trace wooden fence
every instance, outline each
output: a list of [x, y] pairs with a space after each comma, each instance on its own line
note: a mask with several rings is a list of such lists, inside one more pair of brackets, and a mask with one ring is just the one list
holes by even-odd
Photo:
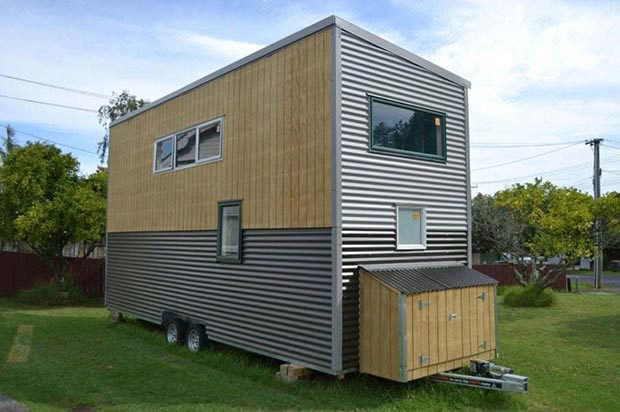
[[[0, 252], [0, 296], [12, 296], [18, 291], [32, 288], [39, 281], [46, 281], [52, 279], [52, 273], [49, 267], [40, 260], [36, 255], [16, 252]], [[87, 259], [80, 265], [81, 258], [67, 258], [70, 272], [73, 276], [75, 282], [85, 296], [92, 297], [104, 297], [105, 267], [104, 259]]]
[[[512, 266], [509, 264], [482, 264], [478, 265], [473, 265], [473, 269], [485, 274], [490, 277], [498, 281], [500, 286], [516, 285], [517, 282], [513, 274]], [[553, 289], [558, 290], [565, 290], [566, 286], [566, 274], [562, 274], [552, 286]]]

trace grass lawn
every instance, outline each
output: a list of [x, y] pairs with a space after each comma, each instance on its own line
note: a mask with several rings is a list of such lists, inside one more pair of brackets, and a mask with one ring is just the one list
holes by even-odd
[[[558, 410], [620, 410], [620, 296], [560, 294], [558, 305], [552, 308], [530, 309], [499, 308], [500, 364], [515, 367], [516, 373], [530, 376], [530, 394], [524, 395], [492, 392], [432, 383], [423, 380], [407, 384], [394, 383], [371, 377], [353, 375], [341, 382], [325, 375], [294, 384], [286, 384], [275, 380], [278, 362], [219, 345], [211, 350], [193, 354], [183, 348], [166, 345], [161, 331], [137, 322], [115, 324], [108, 321], [106, 310], [98, 307], [43, 309], [20, 306], [8, 300], [0, 300], [0, 393], [15, 399], [33, 410], [64, 410], [78, 406], [87, 406], [102, 410], [227, 410], [250, 409], [277, 410], [300, 409], [324, 410], [343, 409], [404, 410], [509, 409]], [[19, 325], [34, 325], [29, 359], [22, 363], [8, 363], [7, 359]]]

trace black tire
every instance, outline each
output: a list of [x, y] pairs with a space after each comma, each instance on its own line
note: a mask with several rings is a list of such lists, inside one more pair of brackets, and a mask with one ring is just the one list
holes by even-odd
[[166, 339], [168, 343], [173, 344], [182, 345], [184, 342], [186, 334], [186, 324], [182, 320], [178, 319], [171, 319], [166, 325]]
[[205, 329], [202, 325], [195, 324], [190, 326], [187, 331], [186, 339], [186, 343], [188, 348], [191, 352], [198, 352], [204, 349], [208, 346], [208, 339], [206, 334]]

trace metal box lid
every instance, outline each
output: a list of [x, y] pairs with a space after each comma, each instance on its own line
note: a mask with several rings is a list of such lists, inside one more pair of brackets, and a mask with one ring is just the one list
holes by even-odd
[[400, 264], [378, 265], [364, 265], [360, 266], [378, 280], [399, 291], [406, 294], [418, 293], [476, 286], [495, 286], [498, 282], [490, 277], [457, 262], [426, 264]]

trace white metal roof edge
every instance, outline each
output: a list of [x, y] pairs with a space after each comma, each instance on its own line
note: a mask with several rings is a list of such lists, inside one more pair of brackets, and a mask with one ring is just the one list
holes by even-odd
[[380, 37], [364, 29], [336, 16], [331, 16], [336, 20], [335, 24], [342, 29], [351, 33], [396, 55], [405, 59], [455, 83], [467, 88], [471, 88], [471, 83], [467, 80], [429, 61]]
[[332, 15], [255, 52], [216, 71], [154, 101], [111, 122], [110, 127], [114, 126], [168, 101], [212, 80], [272, 53], [286, 46], [312, 34], [334, 25], [384, 49], [391, 52], [448, 80], [467, 88], [471, 88], [471, 83], [465, 79], [423, 58], [381, 38], [339, 17]]

